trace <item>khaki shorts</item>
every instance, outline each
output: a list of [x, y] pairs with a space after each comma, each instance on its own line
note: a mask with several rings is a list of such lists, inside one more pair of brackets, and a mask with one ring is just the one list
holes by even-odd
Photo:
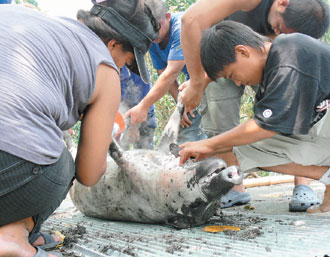
[[236, 147], [234, 148], [234, 152], [238, 159], [241, 169], [246, 172], [259, 167], [268, 167], [291, 163], [300, 164], [306, 166], [310, 165], [323, 166], [330, 166], [330, 111], [328, 110], [324, 117], [311, 128], [308, 135], [299, 135], [285, 136], [277, 134], [271, 138], [260, 141], [252, 144]]
[[221, 78], [211, 83], [207, 86], [202, 102], [203, 108], [201, 108], [200, 112], [202, 115], [202, 119], [201, 123], [203, 132], [207, 134], [208, 137], [212, 137], [218, 134], [220, 134], [233, 128], [240, 124], [240, 116], [241, 98], [244, 92], [244, 87], [239, 87], [231, 80]]

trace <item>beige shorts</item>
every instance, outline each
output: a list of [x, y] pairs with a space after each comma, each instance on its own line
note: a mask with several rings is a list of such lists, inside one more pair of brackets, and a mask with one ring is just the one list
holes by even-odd
[[330, 111], [328, 110], [325, 116], [311, 128], [308, 135], [299, 135], [285, 136], [277, 134], [271, 138], [260, 141], [252, 144], [236, 147], [234, 148], [234, 152], [237, 157], [242, 170], [246, 172], [259, 167], [267, 167], [280, 165], [290, 163], [295, 163], [303, 165], [330, 166]]
[[202, 119], [201, 123], [203, 132], [207, 134], [208, 137], [212, 137], [216, 135], [220, 134], [233, 128], [240, 124], [240, 117], [241, 97], [244, 92], [244, 87], [239, 87], [231, 80], [221, 78], [216, 81], [210, 83], [206, 88], [205, 93], [203, 97], [201, 110], [199, 110], [202, 115]]

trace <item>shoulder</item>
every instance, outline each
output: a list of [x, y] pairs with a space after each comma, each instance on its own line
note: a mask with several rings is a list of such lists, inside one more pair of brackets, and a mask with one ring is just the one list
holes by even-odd
[[288, 46], [292, 46], [296, 45], [297, 46], [301, 46], [315, 43], [315, 39], [307, 35], [299, 33], [293, 33], [291, 34], [282, 34], [278, 36], [274, 39], [273, 45], [278, 46], [283, 46], [287, 45]]
[[177, 22], [181, 23], [181, 19], [184, 14], [184, 12], [179, 12], [177, 13], [171, 13], [171, 21], [176, 22]]
[[117, 68], [104, 63], [102, 63], [98, 65], [96, 76], [95, 87], [90, 103], [91, 104], [96, 101], [94, 100], [100, 99], [105, 97], [103, 96], [109, 96], [111, 100], [112, 95], [108, 93], [111, 92], [113, 85], [118, 85], [120, 88], [120, 81], [119, 72]]
[[282, 61], [291, 62], [302, 60], [306, 61], [309, 58], [318, 58], [316, 56], [324, 43], [309, 36], [299, 33], [294, 33], [292, 34], [282, 34], [276, 37], [272, 44], [269, 54], [268, 59], [274, 58], [277, 59], [280, 57]]
[[181, 26], [181, 19], [184, 13], [180, 12], [181, 13], [171, 13], [171, 25], [172, 33], [176, 31], [178, 31], [180, 34]]

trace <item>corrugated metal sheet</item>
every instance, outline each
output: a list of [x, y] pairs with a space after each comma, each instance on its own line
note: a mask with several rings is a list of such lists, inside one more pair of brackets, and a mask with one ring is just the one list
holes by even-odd
[[[254, 209], [247, 210], [243, 206], [224, 209], [222, 217], [214, 217], [208, 225], [230, 225], [240, 227], [241, 231], [222, 232], [213, 234], [201, 231], [205, 226], [181, 230], [172, 229], [167, 226], [121, 222], [108, 221], [86, 217], [76, 210], [69, 197], [64, 201], [54, 215], [47, 220], [43, 227], [44, 231], [58, 230], [66, 236], [66, 245], [60, 249], [65, 257], [84, 256], [92, 257], [117, 256], [123, 257], [128, 256], [148, 257], [153, 256], [226, 256], [230, 257], [237, 256], [243, 256], [256, 257], [261, 256], [282, 257], [321, 257], [330, 256], [330, 213], [319, 215], [309, 215], [305, 213], [289, 213], [288, 206], [292, 192], [293, 184], [284, 184], [264, 187], [248, 188], [252, 198], [251, 205]], [[317, 182], [313, 182], [312, 187], [321, 200], [325, 186]]]
[[203, 227], [180, 230], [172, 229], [166, 226], [123, 222], [106, 221], [87, 217], [78, 212], [72, 219], [69, 215], [56, 215], [47, 220], [43, 227], [45, 231], [55, 230], [60, 231], [70, 240], [77, 241], [69, 246], [65, 246], [60, 250], [67, 256], [158, 256], [278, 256], [314, 256], [323, 257], [330, 254], [330, 223], [329, 216], [308, 217], [294, 216], [263, 215], [247, 213], [238, 213], [227, 210], [222, 217], [215, 217], [211, 220], [209, 225], [232, 225], [240, 227], [241, 231], [222, 232], [213, 234], [202, 231]]

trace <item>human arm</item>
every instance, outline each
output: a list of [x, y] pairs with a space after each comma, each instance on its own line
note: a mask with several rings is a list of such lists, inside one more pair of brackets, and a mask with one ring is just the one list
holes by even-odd
[[[192, 117], [196, 117], [194, 115], [194, 111], [192, 110], [187, 111], [187, 108], [184, 108], [184, 114], [183, 112], [181, 123], [180, 123], [182, 127], [189, 127], [192, 123], [189, 118], [188, 115], [189, 112]], [[181, 91], [180, 95], [184, 93], [181, 92], [184, 91], [188, 86], [190, 82], [190, 80], [186, 81], [180, 85], [179, 90]], [[208, 85], [211, 81], [211, 80], [205, 73], [204, 87], [203, 91], [205, 90]]]
[[181, 33], [181, 44], [190, 78], [189, 86], [180, 95], [187, 112], [193, 109], [200, 103], [205, 86], [204, 77], [205, 79], [204, 71], [201, 63], [200, 52], [200, 41], [202, 36], [202, 32], [226, 17], [238, 11], [249, 11], [255, 8], [262, 0], [199, 0], [188, 9], [182, 18]]
[[83, 117], [80, 133], [80, 137], [76, 159], [76, 170], [77, 180], [85, 186], [91, 186], [96, 184], [104, 173], [107, 167], [106, 160], [107, 153], [111, 140], [112, 129], [120, 101], [120, 82], [118, 73], [112, 68], [104, 64], [99, 64], [96, 75], [95, 89], [92, 97], [89, 103], [90, 105], [88, 110]]
[[204, 158], [231, 151], [234, 146], [244, 145], [256, 142], [274, 136], [275, 132], [268, 130], [264, 129], [258, 125], [254, 119], [248, 121], [226, 132], [211, 138], [199, 141], [186, 143], [179, 146], [183, 149], [180, 152], [180, 164], [184, 163], [191, 157], [195, 157], [197, 161]]
[[131, 116], [131, 124], [134, 125], [141, 123], [147, 119], [147, 114], [151, 106], [162, 97], [166, 94], [173, 85], [177, 85], [176, 80], [182, 69], [184, 65], [184, 60], [176, 60], [174, 61], [168, 61], [168, 64], [166, 68], [158, 71], [160, 75], [156, 82], [148, 93], [142, 100], [140, 103], [131, 109], [125, 114], [125, 118]]
[[172, 96], [176, 103], [178, 100], [179, 89], [179, 85], [177, 81], [177, 80], [170, 86], [169, 91], [169, 92]]

